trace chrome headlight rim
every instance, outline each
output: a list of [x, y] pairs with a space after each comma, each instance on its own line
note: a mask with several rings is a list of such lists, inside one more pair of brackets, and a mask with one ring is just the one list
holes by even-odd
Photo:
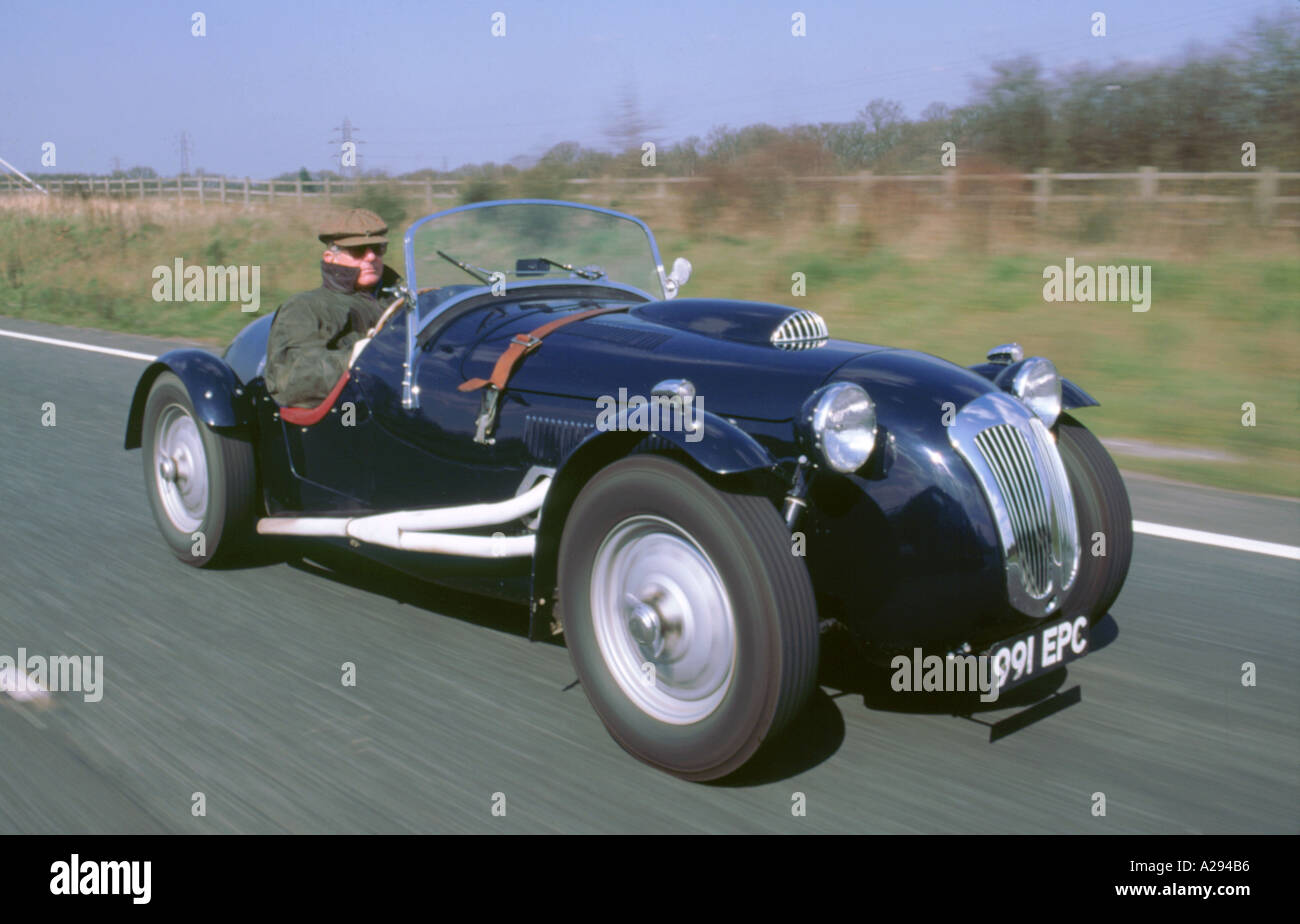
[[1063, 409], [1062, 386], [1059, 374], [1053, 362], [1045, 357], [1029, 357], [1017, 365], [1008, 390], [1024, 404], [1050, 429], [1054, 426]]
[[870, 459], [875, 447], [878, 431], [875, 405], [865, 388], [854, 383], [841, 381], [824, 386], [813, 392], [805, 402], [800, 412], [799, 435], [803, 448], [811, 453], [819, 464], [841, 474], [849, 474], [858, 470]]

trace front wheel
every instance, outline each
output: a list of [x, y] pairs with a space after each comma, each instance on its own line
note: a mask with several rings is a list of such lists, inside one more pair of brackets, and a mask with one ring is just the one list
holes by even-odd
[[142, 445], [145, 485], [156, 522], [169, 547], [182, 562], [199, 567], [230, 559], [247, 542], [251, 530], [255, 499], [255, 466], [253, 449], [250, 443], [217, 433], [199, 420], [183, 382], [169, 371], [159, 374], [149, 393], [144, 412]]
[[815, 688], [819, 639], [815, 600], [806, 567], [792, 553], [789, 532], [773, 505], [764, 498], [720, 492], [681, 464], [661, 456], [635, 454], [601, 470], [580, 492], [566, 522], [560, 548], [559, 603], [567, 646], [585, 693], [615, 740], [636, 758], [683, 778], [700, 782], [733, 773], [797, 715]]
[[1070, 415], [1062, 414], [1057, 425], [1057, 443], [1071, 486], [1078, 521], [1080, 557], [1079, 572], [1062, 608], [1062, 614], [1069, 617], [1085, 615], [1093, 625], [1107, 614], [1123, 586], [1129, 569], [1133, 544], [1132, 514], [1126, 489], [1115, 463], [1097, 438]]

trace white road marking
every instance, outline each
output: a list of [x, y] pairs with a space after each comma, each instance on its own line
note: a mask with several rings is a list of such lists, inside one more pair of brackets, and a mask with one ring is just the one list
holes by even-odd
[[93, 345], [58, 339], [9, 331], [0, 330], [0, 336], [98, 353], [143, 361], [153, 361], [157, 356], [148, 354]]
[[[1142, 521], [1133, 520], [1133, 528], [1135, 533], [1285, 558], [1300, 561], [1300, 547]], [[0, 330], [1, 336], [150, 362], [158, 357], [153, 355], [9, 331]]]
[[1300, 547], [1282, 544], [1249, 539], [1185, 528], [1134, 520], [1133, 525], [1134, 532], [1142, 534], [1285, 558], [1293, 560], [1300, 560]]

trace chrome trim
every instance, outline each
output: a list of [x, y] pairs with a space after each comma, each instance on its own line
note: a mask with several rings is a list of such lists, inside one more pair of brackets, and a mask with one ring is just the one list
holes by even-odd
[[1043, 618], [1058, 610], [1078, 573], [1080, 549], [1077, 517], [1068, 478], [1054, 438], [1042, 421], [1015, 399], [1000, 392], [990, 392], [962, 407], [949, 431], [949, 441], [973, 471], [991, 508], [1003, 550], [1009, 601], [1016, 610], [1035, 618]]
[[1007, 365], [1020, 361], [1024, 357], [1023, 349], [1020, 344], [1013, 342], [996, 346], [987, 352], [987, 361], [991, 363]]
[[[809, 451], [818, 462], [831, 470], [844, 474], [857, 470], [869, 460], [875, 451], [879, 428], [874, 401], [866, 389], [856, 383], [837, 381], [816, 390], [805, 400], [795, 421], [796, 439], [801, 448]], [[840, 469], [832, 464], [825, 450], [825, 422], [822, 418], [825, 407], [835, 393], [844, 390], [858, 391], [867, 403], [870, 416], [870, 426], [871, 444], [861, 462], [852, 469]]]
[[696, 394], [695, 387], [690, 380], [682, 378], [662, 380], [652, 388], [651, 395], [659, 397], [670, 398], [676, 397], [686, 401], [693, 400]]
[[828, 328], [823, 318], [816, 313], [808, 310], [798, 310], [782, 321], [772, 333], [770, 339], [771, 344], [781, 349], [809, 349], [824, 345], [829, 337]]
[[[1062, 410], [1062, 388], [1059, 373], [1052, 361], [1043, 357], [1031, 357], [1022, 364], [1012, 377], [1009, 390], [1048, 427], [1053, 426], [1059, 417]], [[1053, 397], [1055, 401], [1051, 414], [1040, 413], [1040, 409], [1036, 407], [1026, 395], [1028, 378], [1039, 371], [1044, 366], [1049, 368], [1054, 384]]]
[[402, 393], [402, 405], [407, 411], [419, 407], [418, 390], [414, 385], [413, 358], [415, 354], [416, 342], [415, 322], [418, 318], [418, 295], [413, 287], [405, 286], [405, 293], [407, 318], [406, 327], [406, 351], [403, 366]]
[[[670, 300], [679, 294], [681, 288], [690, 278], [693, 268], [689, 260], [683, 257], [678, 257], [667, 274], [663, 274], [661, 266], [660, 268], [662, 285], [665, 291], [665, 300]], [[680, 266], [683, 275], [678, 279], [677, 272]]]

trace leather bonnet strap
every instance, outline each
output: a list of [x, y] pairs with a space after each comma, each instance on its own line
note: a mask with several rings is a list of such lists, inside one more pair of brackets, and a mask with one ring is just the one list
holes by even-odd
[[489, 378], [473, 378], [460, 384], [457, 389], [462, 392], [472, 391], [491, 385], [498, 391], [503, 391], [520, 361], [539, 347], [546, 336], [567, 325], [599, 315], [628, 310], [628, 306], [617, 306], [589, 310], [565, 315], [555, 319], [527, 333], [516, 333], [505, 350], [497, 360]]

